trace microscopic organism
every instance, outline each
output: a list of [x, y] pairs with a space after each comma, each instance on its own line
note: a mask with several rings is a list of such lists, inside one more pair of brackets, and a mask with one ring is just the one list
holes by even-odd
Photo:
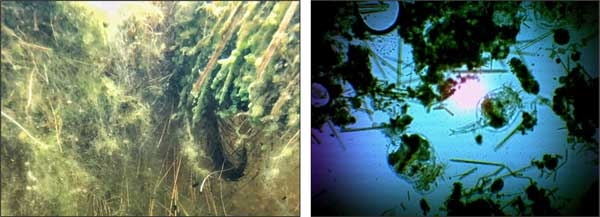
[[481, 145], [483, 141], [483, 138], [481, 134], [478, 134], [475, 138], [477, 144]]
[[518, 92], [507, 86], [503, 86], [490, 92], [480, 100], [477, 110], [477, 118], [475, 122], [466, 125], [455, 129], [451, 129], [451, 135], [472, 132], [478, 129], [485, 128], [494, 132], [504, 131], [507, 127], [515, 121], [523, 107], [523, 104]]
[[412, 184], [415, 189], [420, 193], [425, 194], [431, 192], [433, 189], [432, 185], [437, 185], [436, 181], [443, 173], [445, 169], [445, 164], [437, 163], [434, 150], [426, 138], [418, 134], [403, 134], [401, 137], [401, 141], [397, 148], [388, 153], [388, 163], [397, 174], [402, 178]]
[[500, 189], [501, 191], [504, 185], [504, 183], [503, 179], [499, 178], [497, 179], [495, 179], [490, 188], [490, 189], [492, 193], [496, 193], [500, 191]]

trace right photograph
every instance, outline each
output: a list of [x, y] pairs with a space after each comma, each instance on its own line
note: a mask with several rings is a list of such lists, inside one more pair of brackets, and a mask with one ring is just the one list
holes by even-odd
[[599, 82], [598, 78], [599, 40], [599, 2], [487, 2], [362, 1], [352, 2], [319, 2], [311, 2], [311, 216], [363, 215], [369, 216], [536, 215], [552, 216], [565, 215], [599, 216], [598, 152], [599, 148]]

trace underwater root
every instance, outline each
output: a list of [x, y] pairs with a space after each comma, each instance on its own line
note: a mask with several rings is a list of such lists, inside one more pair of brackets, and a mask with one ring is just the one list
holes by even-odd
[[95, 193], [94, 193], [90, 195], [91, 205], [91, 209], [93, 213], [93, 215], [111, 215], [112, 211], [112, 210], [108, 203], [109, 200], [104, 200], [97, 197]]
[[28, 96], [27, 103], [25, 107], [25, 111], [27, 115], [28, 112], [30, 107], [31, 107], [32, 102], [32, 98], [33, 80], [35, 70], [32, 70], [30, 74], [30, 76], [28, 84]]
[[[206, 181], [213, 175], [219, 173], [219, 177], [220, 181], [219, 183], [220, 193], [220, 200], [222, 208], [223, 214], [223, 216], [227, 216], [227, 212], [226, 211], [224, 202], [223, 197], [222, 181], [221, 177], [223, 173], [223, 172], [234, 169], [234, 167], [229, 168], [224, 170], [225, 160], [222, 164], [221, 169], [219, 170], [214, 171], [208, 174], [203, 180], [200, 186], [200, 193], [204, 192], [204, 187], [207, 182]], [[203, 194], [205, 195], [205, 199], [207, 202], [207, 204], [212, 205], [212, 210], [214, 215], [219, 215], [214, 199], [214, 197], [212, 193], [213, 192], [209, 190], [207, 194]]]
[[18, 36], [17, 35], [13, 30], [9, 28], [4, 25], [2, 27], [3, 32], [5, 32], [11, 36], [14, 37], [19, 40], [19, 45], [28, 47], [40, 50], [47, 52], [51, 52], [54, 51], [50, 48], [39, 45], [34, 44], [26, 42], [25, 40]]
[[230, 167], [232, 168], [224, 169], [224, 170], [222, 169], [214, 171], [208, 174], [203, 180], [200, 186], [200, 192], [203, 192], [203, 189], [205, 184], [208, 179], [209, 178], [213, 175], [217, 173], [221, 173], [222, 175], [222, 172], [228, 171], [232, 169], [234, 169], [234, 167]]
[[224, 165], [224, 161], [223, 163], [220, 171], [219, 177], [220, 181], [219, 180], [220, 194], [220, 199], [223, 211], [223, 215], [226, 216], [227, 216], [227, 212], [226, 211], [224, 202], [223, 197], [222, 178], [221, 180], [221, 178], [223, 170]]
[[241, 16], [245, 13], [237, 12], [242, 6], [241, 2], [231, 13], [236, 15], [232, 22], [229, 23], [225, 29], [230, 30], [224, 34], [223, 38], [217, 47], [213, 55], [207, 64], [205, 68], [201, 73], [200, 77], [194, 85], [192, 93], [197, 93], [202, 85], [205, 81], [207, 76], [211, 72], [215, 65], [218, 59], [231, 38], [234, 32], [236, 32], [241, 23]]
[[[179, 173], [181, 166], [181, 156], [178, 156], [178, 158], [176, 162], [174, 162], [175, 165], [175, 163], [178, 165], [177, 166], [174, 173], [173, 174], [174, 178], [172, 190], [171, 194], [171, 198], [170, 205], [169, 207], [177, 207], [178, 195], [178, 184], [177, 186], [178, 181]], [[178, 211], [176, 208], [173, 211], [175, 216], [176, 214], [177, 216], [177, 211]], [[171, 212], [171, 209], [169, 209], [169, 212]]]
[[0, 111], [1, 115], [8, 119], [10, 121], [18, 127], [29, 137], [36, 143], [42, 145], [44, 144], [36, 138], [26, 129], [24, 127], [11, 117], [3, 112], [4, 111]]
[[62, 129], [62, 119], [59, 119], [58, 113], [54, 108], [50, 102], [50, 105], [54, 119], [54, 122], [56, 134], [56, 138], [57, 144], [61, 153], [63, 152], [61, 139], [60, 138], [61, 133]]
[[292, 2], [290, 6], [286, 12], [280, 24], [278, 29], [275, 33], [262, 59], [261, 64], [258, 69], [258, 77], [257, 81], [261, 79], [262, 75], [274, 53], [274, 52], [280, 43], [280, 38], [284, 33], [293, 17], [298, 6], [299, 2]]

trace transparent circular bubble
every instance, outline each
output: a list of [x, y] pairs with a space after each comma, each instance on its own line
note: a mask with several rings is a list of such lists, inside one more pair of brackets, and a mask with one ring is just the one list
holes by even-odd
[[388, 150], [388, 163], [393, 171], [401, 178], [411, 184], [418, 193], [423, 194], [431, 193], [437, 186], [437, 179], [444, 174], [445, 165], [436, 162], [436, 155], [433, 147], [425, 136], [417, 133], [407, 133], [402, 136], [401, 143], [393, 147], [392, 150]]
[[361, 17], [364, 23], [371, 32], [384, 34], [390, 31], [394, 28], [399, 16], [400, 10], [400, 6], [398, 1], [361, 1], [356, 3], [360, 17]]
[[315, 107], [321, 107], [325, 105], [329, 102], [330, 98], [329, 94], [326, 88], [322, 85], [318, 83], [312, 83], [311, 92], [311, 105]]

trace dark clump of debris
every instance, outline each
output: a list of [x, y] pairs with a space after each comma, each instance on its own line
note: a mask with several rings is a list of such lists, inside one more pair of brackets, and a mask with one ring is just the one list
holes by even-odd
[[471, 216], [475, 215], [480, 216], [487, 216], [494, 215], [501, 216], [505, 215], [500, 208], [500, 205], [490, 199], [484, 198], [480, 198], [470, 201], [465, 201], [461, 200], [462, 194], [462, 183], [458, 182], [454, 182], [453, 189], [452, 193], [446, 201], [445, 204], [447, 211], [448, 216]]

